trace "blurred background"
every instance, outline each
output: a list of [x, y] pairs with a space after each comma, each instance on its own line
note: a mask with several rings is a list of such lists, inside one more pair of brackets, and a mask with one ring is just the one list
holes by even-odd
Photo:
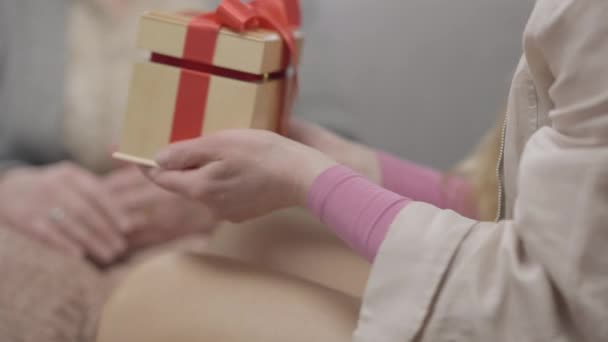
[[379, 1], [359, 0], [301, 0], [304, 9], [306, 41], [303, 62], [299, 113], [303, 116], [346, 132], [371, 145], [382, 148], [406, 158], [441, 168], [448, 168], [461, 159], [476, 143], [482, 135], [497, 119], [504, 107], [511, 77], [521, 52], [521, 35], [533, 4], [533, 0], [407, 0], [383, 0]]

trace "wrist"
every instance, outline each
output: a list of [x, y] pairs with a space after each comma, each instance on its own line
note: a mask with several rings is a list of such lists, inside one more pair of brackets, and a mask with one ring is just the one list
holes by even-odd
[[322, 173], [339, 164], [337, 162], [326, 155], [313, 149], [309, 149], [310, 157], [301, 159], [300, 167], [294, 173], [296, 180], [293, 182], [294, 186], [294, 200], [296, 205], [303, 206], [307, 206], [309, 192], [314, 182]]

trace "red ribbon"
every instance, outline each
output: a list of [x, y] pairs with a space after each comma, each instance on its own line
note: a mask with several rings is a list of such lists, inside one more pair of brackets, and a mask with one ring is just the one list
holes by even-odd
[[[286, 115], [290, 112], [297, 89], [298, 59], [296, 41], [292, 31], [301, 25], [299, 0], [255, 0], [248, 3], [243, 3], [239, 0], [223, 0], [215, 12], [199, 15], [192, 19], [189, 24], [184, 47], [183, 59], [209, 64], [213, 64], [217, 39], [220, 28], [225, 27], [240, 33], [259, 28], [269, 29], [278, 32], [285, 45], [285, 67], [291, 64], [294, 71], [290, 92], [282, 105], [283, 109], [279, 119], [278, 129], [284, 131]], [[170, 141], [173, 142], [195, 138], [200, 136], [202, 128], [207, 95], [209, 87], [209, 77], [194, 78], [191, 71], [182, 70]]]

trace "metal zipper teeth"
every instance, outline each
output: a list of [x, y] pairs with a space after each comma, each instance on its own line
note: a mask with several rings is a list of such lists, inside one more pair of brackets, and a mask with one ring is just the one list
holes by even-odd
[[503, 196], [503, 192], [502, 167], [504, 156], [504, 151], [506, 136], [507, 120], [508, 114], [506, 114], [503, 123], [501, 133], [501, 140], [499, 156], [496, 168], [498, 195], [496, 217], [495, 221], [498, 222], [502, 218]]

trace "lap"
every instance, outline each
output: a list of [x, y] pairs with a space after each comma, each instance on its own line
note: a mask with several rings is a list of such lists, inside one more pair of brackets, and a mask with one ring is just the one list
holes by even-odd
[[370, 270], [369, 262], [356, 254], [317, 220], [303, 210], [290, 209], [242, 224], [228, 224], [221, 227], [209, 243], [208, 253], [228, 257], [255, 265], [315, 282], [321, 285], [344, 292], [356, 297], [362, 296]]
[[350, 341], [358, 316], [359, 300], [343, 293], [299, 278], [224, 258], [187, 254], [170, 254], [146, 263], [130, 274], [115, 292], [106, 307], [100, 325], [99, 342], [173, 341], [178, 342], [203, 341], [265, 341]]

